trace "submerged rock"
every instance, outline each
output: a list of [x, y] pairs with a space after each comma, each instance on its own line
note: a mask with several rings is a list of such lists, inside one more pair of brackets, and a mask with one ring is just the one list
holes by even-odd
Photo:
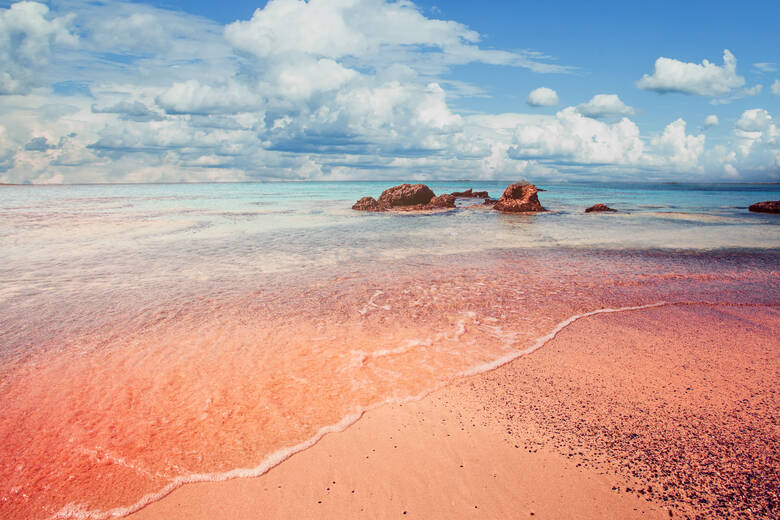
[[537, 196], [537, 189], [533, 184], [527, 183], [516, 183], [507, 187], [504, 191], [501, 197], [495, 204], [494, 209], [503, 212], [542, 212], [547, 210], [541, 206]]
[[749, 211], [753, 212], [772, 213], [780, 213], [780, 200], [776, 201], [768, 201], [760, 202], [753, 204], [749, 206]]
[[614, 209], [609, 207], [605, 204], [601, 203], [598, 203], [594, 205], [585, 209], [585, 213], [596, 212], [615, 212], [618, 211]]
[[488, 198], [489, 196], [487, 191], [482, 191], [474, 192], [470, 187], [468, 190], [461, 192], [452, 192], [451, 195], [457, 198]]
[[386, 189], [383, 191], [378, 200], [379, 205], [385, 204], [390, 207], [424, 205], [428, 203], [435, 195], [433, 191], [427, 186], [423, 184], [403, 184]]

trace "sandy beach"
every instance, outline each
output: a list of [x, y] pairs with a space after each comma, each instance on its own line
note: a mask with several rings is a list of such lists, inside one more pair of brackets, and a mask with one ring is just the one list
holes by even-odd
[[771, 518], [776, 510], [780, 475], [777, 386], [778, 382], [777, 308], [772, 306], [672, 305], [658, 308], [592, 316], [575, 321], [541, 349], [490, 372], [460, 380], [416, 402], [387, 405], [371, 411], [343, 432], [327, 435], [312, 448], [296, 454], [261, 477], [184, 486], [133, 515], [133, 519], [176, 518], [440, 518]]

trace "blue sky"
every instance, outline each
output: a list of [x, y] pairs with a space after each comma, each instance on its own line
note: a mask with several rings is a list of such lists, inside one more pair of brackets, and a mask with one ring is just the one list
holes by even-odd
[[354, 0], [274, 0], [270, 2], [149, 2], [57, 0], [48, 3], [0, 1], [0, 182], [128, 182], [291, 179], [423, 179], [446, 178], [740, 181], [780, 182], [780, 46], [775, 32], [780, 13], [779, 2], [563, 2], [548, 3]]

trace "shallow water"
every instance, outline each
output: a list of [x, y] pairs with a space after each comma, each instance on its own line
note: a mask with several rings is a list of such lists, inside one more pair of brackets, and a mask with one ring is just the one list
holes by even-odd
[[[9, 518], [90, 517], [126, 513], [183, 482], [258, 474], [319, 436], [325, 426], [345, 426], [367, 408], [392, 400], [406, 400], [532, 347], [570, 317], [596, 310], [670, 302], [777, 303], [780, 229], [775, 215], [752, 215], [743, 208], [753, 201], [780, 198], [777, 187], [755, 186], [736, 191], [637, 186], [546, 186], [539, 198], [553, 213], [530, 216], [505, 216], [480, 208], [426, 216], [359, 213], [348, 208], [360, 195], [378, 195], [384, 185], [372, 183], [11, 187], [0, 190], [2, 261], [0, 283], [0, 517]], [[499, 196], [504, 184], [431, 183], [437, 193], [472, 187]], [[583, 215], [583, 208], [601, 201], [624, 211], [615, 215]]]

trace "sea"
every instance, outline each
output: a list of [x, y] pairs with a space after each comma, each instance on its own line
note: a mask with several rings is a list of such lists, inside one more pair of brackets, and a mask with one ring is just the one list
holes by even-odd
[[[350, 209], [361, 196], [375, 196], [398, 182], [377, 182], [326, 182], [0, 186], [0, 519], [103, 518], [126, 516], [187, 483], [259, 476], [326, 435], [349, 427], [366, 411], [383, 404], [418, 399], [454, 380], [483, 372], [533, 353], [573, 321], [601, 312], [636, 312], [660, 305], [764, 305], [780, 303], [780, 216], [747, 211], [753, 202], [780, 199], [779, 184], [539, 183], [539, 198], [547, 213], [502, 215], [475, 199], [459, 199], [455, 209], [436, 213], [369, 213]], [[509, 181], [426, 182], [437, 195], [472, 188], [498, 198]], [[585, 208], [600, 201], [619, 211], [606, 214], [584, 213]]]

